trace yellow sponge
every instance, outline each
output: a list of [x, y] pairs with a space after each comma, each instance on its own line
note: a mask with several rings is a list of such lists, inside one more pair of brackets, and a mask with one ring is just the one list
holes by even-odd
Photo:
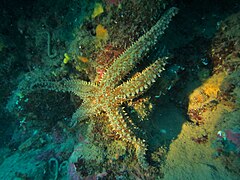
[[92, 14], [92, 18], [94, 18], [103, 13], [104, 11], [103, 7], [101, 3], [95, 3], [94, 10]]

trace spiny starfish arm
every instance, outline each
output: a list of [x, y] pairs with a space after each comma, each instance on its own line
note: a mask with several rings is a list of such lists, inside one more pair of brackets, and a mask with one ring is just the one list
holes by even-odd
[[102, 79], [100, 83], [100, 85], [102, 85], [106, 87], [113, 87], [117, 85], [135, 66], [148, 52], [157, 42], [159, 38], [163, 35], [165, 30], [173, 17], [174, 16], [175, 16], [178, 11], [178, 9], [173, 7], [167, 11], [149, 31], [142, 36], [134, 43], [120, 56], [116, 59], [111, 67], [107, 70]]
[[86, 103], [83, 103], [75, 112], [72, 116], [72, 124], [76, 124], [78, 122], [86, 119], [95, 114], [95, 108], [88, 107]]
[[119, 107], [109, 107], [106, 112], [109, 118], [109, 122], [112, 128], [120, 138], [127, 142], [131, 142], [132, 140], [133, 133], [128, 127], [126, 122], [125, 121], [123, 116], [120, 111], [121, 108]]
[[69, 92], [73, 93], [82, 98], [83, 98], [88, 95], [91, 94], [96, 91], [97, 88], [98, 87], [93, 84], [82, 80], [64, 80], [56, 82], [52, 81], [37, 81], [37, 82], [32, 84], [32, 88], [37, 89], [43, 89], [52, 90], [58, 92]]
[[145, 157], [147, 149], [147, 148], [144, 142], [139, 139], [138, 138], [138, 143], [135, 144], [136, 154], [138, 161], [143, 168], [147, 168], [149, 166], [148, 162], [147, 162]]
[[115, 131], [123, 141], [127, 142], [133, 145], [136, 151], [136, 155], [139, 162], [143, 167], [147, 167], [148, 165], [145, 158], [146, 150], [147, 150], [146, 146], [142, 140], [138, 138], [137, 140], [136, 136], [133, 133], [128, 127], [121, 112], [123, 110], [120, 108], [111, 108], [111, 109], [107, 114], [109, 118], [109, 122], [111, 127], [112, 127], [113, 131]]
[[165, 58], [160, 58], [148, 67], [142, 71], [143, 72], [137, 74], [132, 78], [128, 81], [115, 88], [113, 92], [116, 96], [116, 98], [115, 98], [117, 103], [121, 103], [134, 98], [140, 95], [145, 91], [149, 89], [156, 80], [157, 76], [160, 77], [160, 73], [164, 70], [164, 67], [168, 58], [169, 57], [163, 57]]

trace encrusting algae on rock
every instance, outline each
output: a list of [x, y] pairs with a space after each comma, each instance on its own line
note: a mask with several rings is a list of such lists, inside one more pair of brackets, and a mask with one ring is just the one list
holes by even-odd
[[86, 57], [81, 56], [77, 56], [77, 59], [82, 62], [85, 63], [89, 62], [89, 59]]

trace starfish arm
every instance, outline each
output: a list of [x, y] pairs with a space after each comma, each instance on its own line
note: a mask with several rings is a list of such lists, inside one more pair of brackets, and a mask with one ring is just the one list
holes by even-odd
[[114, 107], [116, 108], [111, 107], [110, 109], [109, 107], [107, 114], [109, 118], [109, 122], [111, 127], [113, 131], [115, 131], [117, 135], [119, 135], [120, 138], [126, 142], [133, 144], [135, 146], [137, 142], [137, 140], [133, 133], [129, 128], [126, 122], [122, 113], [123, 111], [121, 107]]
[[116, 99], [115, 97], [117, 103], [121, 103], [128, 100], [132, 99], [140, 95], [145, 91], [148, 90], [155, 81], [158, 75], [159, 78], [160, 76], [160, 74], [164, 69], [166, 59], [169, 59], [166, 57], [162, 58], [161, 58], [156, 61], [150, 66], [145, 69], [140, 73], [136, 74], [133, 78], [132, 77], [129, 81], [125, 82], [119, 86], [114, 89], [113, 94], [116, 95]]
[[95, 108], [90, 108], [92, 107], [87, 106], [87, 103], [83, 103], [75, 112], [72, 116], [72, 125], [75, 125], [76, 123], [84, 120], [97, 113], [95, 113]]
[[173, 7], [167, 11], [149, 31], [142, 36], [134, 43], [119, 57], [115, 60], [113, 64], [107, 71], [104, 75], [102, 81], [101, 79], [100, 85], [102, 85], [106, 87], [110, 87], [114, 88], [122, 79], [124, 77], [128, 74], [131, 70], [148, 52], [157, 42], [159, 38], [163, 35], [165, 30], [170, 22], [173, 16], [175, 16], [178, 11], [178, 9]]
[[98, 87], [93, 84], [82, 80], [63, 80], [58, 82], [50, 81], [37, 81], [34, 83], [33, 83], [31, 88], [34, 89], [45, 89], [54, 91], [59, 92], [70, 92], [75, 94], [83, 98], [86, 96], [91, 94], [96, 91], [97, 88]]
[[142, 140], [138, 138], [138, 140], [134, 134], [133, 133], [128, 127], [121, 112], [122, 109], [120, 108], [112, 108], [111, 110], [107, 112], [107, 113], [109, 117], [109, 121], [112, 128], [119, 136], [122, 140], [129, 143], [133, 145], [136, 151], [136, 155], [139, 162], [143, 167], [147, 167], [148, 165], [145, 158], [146, 150], [147, 150], [146, 146]]

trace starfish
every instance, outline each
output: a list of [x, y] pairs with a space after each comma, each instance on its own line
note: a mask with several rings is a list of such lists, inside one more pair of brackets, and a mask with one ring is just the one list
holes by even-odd
[[154, 26], [134, 43], [114, 61], [112, 65], [105, 72], [100, 82], [97, 83], [80, 80], [64, 80], [56, 82], [48, 81], [37, 81], [33, 86], [38, 88], [64, 92], [70, 92], [80, 97], [84, 101], [72, 116], [72, 120], [76, 122], [84, 120], [103, 112], [108, 119], [107, 122], [119, 138], [128, 143], [132, 144], [135, 148], [137, 157], [139, 161], [143, 166], [147, 165], [144, 156], [145, 156], [146, 148], [144, 141], [136, 137], [133, 132], [128, 126], [129, 121], [132, 125], [133, 123], [130, 118], [125, 116], [126, 113], [124, 109], [123, 104], [133, 100], [133, 99], [138, 97], [148, 90], [160, 75], [163, 70], [166, 63], [167, 57], [160, 58], [141, 72], [136, 73], [133, 77], [123, 83], [122, 81], [136, 65], [141, 60], [146, 56], [149, 51], [157, 42], [159, 38], [164, 32], [172, 18], [177, 12], [177, 8], [171, 8], [162, 16]]

